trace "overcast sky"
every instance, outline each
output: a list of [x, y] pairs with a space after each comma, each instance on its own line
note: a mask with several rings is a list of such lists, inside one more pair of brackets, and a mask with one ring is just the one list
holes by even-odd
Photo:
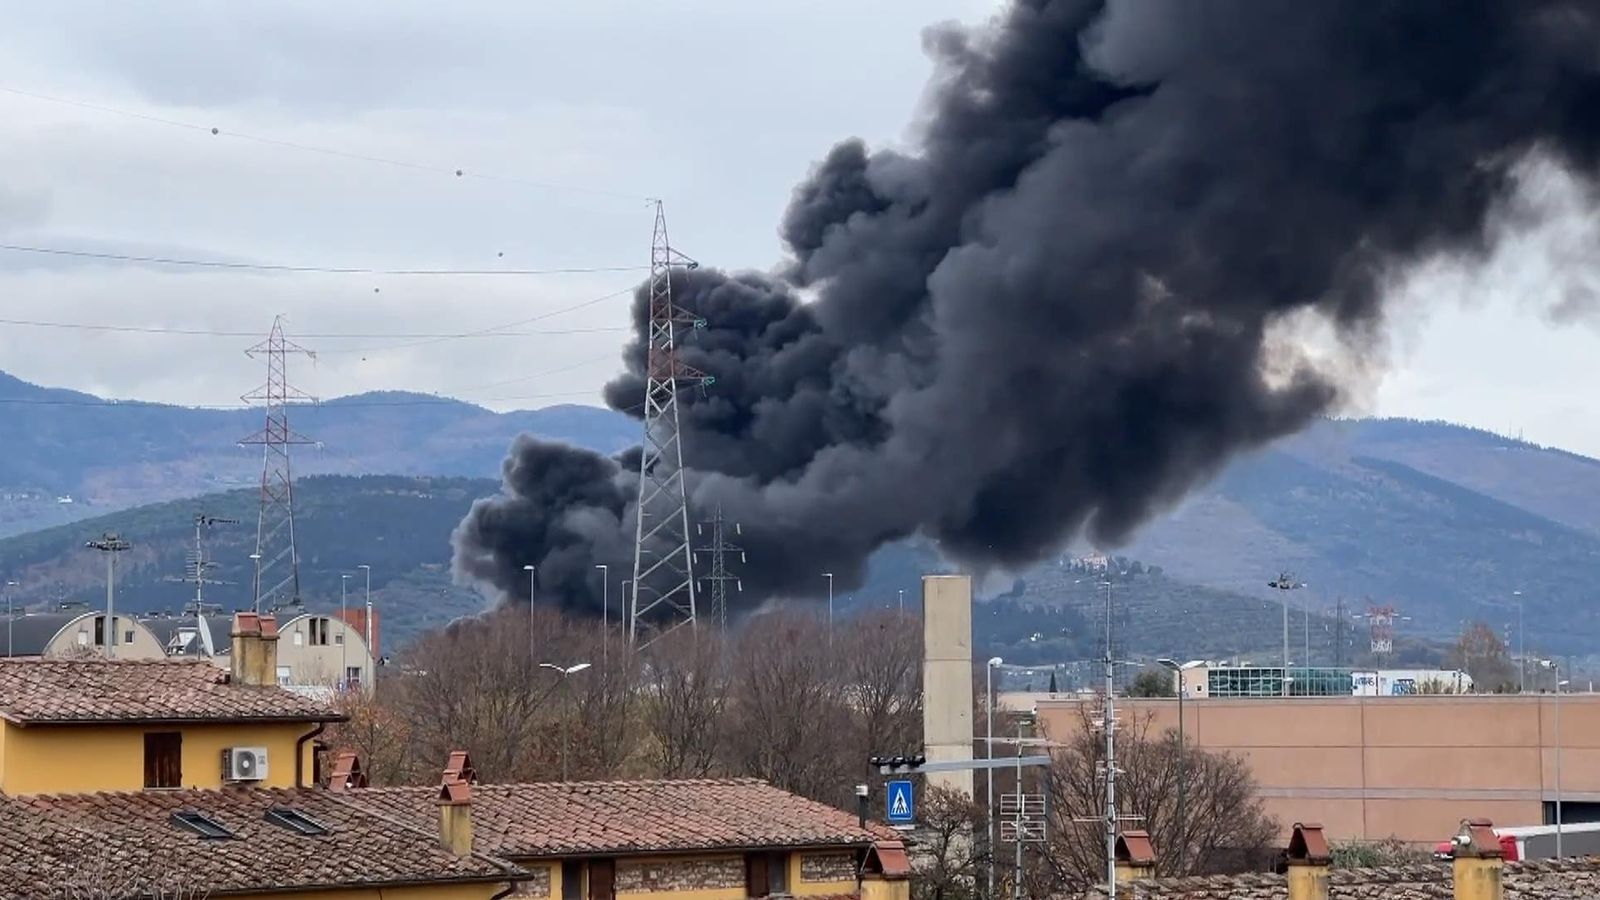
[[[648, 262], [651, 219], [643, 197], [666, 197], [674, 245], [710, 265], [768, 268], [780, 257], [775, 227], [794, 183], [839, 138], [859, 135], [875, 145], [908, 144], [929, 66], [920, 47], [920, 29], [938, 20], [980, 21], [995, 8], [991, 0], [772, 3], [591, 1], [583, 4], [381, 2], [57, 3], [14, 6], [0, 35], [0, 243], [149, 255], [359, 268], [623, 267]], [[1545, 173], [1530, 180], [1538, 228], [1514, 230], [1490, 265], [1467, 270], [1439, 263], [1408, 279], [1380, 380], [1358, 386], [1348, 412], [1450, 419], [1600, 456], [1600, 433], [1591, 398], [1600, 363], [1593, 320], [1557, 323], [1548, 308], [1583, 306], [1596, 227], [1569, 183]], [[239, 273], [91, 263], [0, 251], [0, 318], [264, 333], [277, 312], [300, 334], [460, 333], [528, 319], [626, 289], [638, 272], [494, 278]], [[297, 385], [323, 398], [381, 388], [447, 393], [499, 408], [591, 401], [616, 364], [627, 297], [617, 296], [516, 328], [554, 333], [456, 340], [304, 338], [321, 356], [291, 372]], [[139, 335], [0, 325], [0, 368], [27, 380], [112, 396], [195, 404], [229, 404], [263, 378], [242, 352], [252, 338]], [[421, 164], [421, 170], [299, 150], [237, 134]], [[190, 129], [12, 93], [37, 94], [200, 126]]]

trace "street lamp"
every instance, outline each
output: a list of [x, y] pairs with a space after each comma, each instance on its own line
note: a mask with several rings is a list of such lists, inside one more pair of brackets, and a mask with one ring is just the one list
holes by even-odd
[[602, 571], [602, 658], [603, 668], [608, 668], [609, 616], [608, 564], [596, 564], [594, 567]]
[[13, 624], [14, 620], [12, 588], [20, 587], [20, 582], [13, 580], [5, 581], [7, 613], [7, 651], [6, 656], [9, 658], [13, 656]]
[[253, 553], [248, 557], [253, 561], [254, 575], [254, 593], [253, 610], [258, 616], [260, 612], [260, 576], [261, 572], [260, 565], [262, 557], [260, 553]]
[[[1182, 665], [1175, 660], [1168, 658], [1159, 658], [1156, 663], [1174, 672], [1177, 682], [1177, 688], [1179, 723], [1178, 749], [1179, 757], [1178, 790], [1178, 832], [1180, 836], [1187, 834], [1186, 815], [1186, 797], [1187, 763], [1185, 753], [1185, 735], [1184, 702], [1186, 691]], [[1183, 858], [1183, 851], [1180, 847], [1180, 863]]]
[[377, 656], [374, 644], [374, 636], [373, 609], [371, 593], [371, 566], [367, 564], [361, 564], [357, 567], [364, 572], [365, 582], [365, 592], [364, 603], [365, 607], [364, 630], [364, 638], [369, 660], [369, 669], [368, 678], [375, 684], [376, 678]]
[[341, 573], [341, 591], [340, 618], [341, 626], [339, 639], [340, 645], [341, 666], [339, 682], [341, 692], [348, 688], [348, 642], [347, 591], [348, 581], [352, 576], [347, 573]]
[[[986, 769], [987, 786], [986, 803], [986, 818], [989, 861], [987, 875], [987, 897], [994, 897], [994, 801], [994, 770], [992, 766]], [[993, 759], [993, 719], [994, 711], [993, 688], [993, 675], [995, 668], [1003, 665], [1003, 659], [997, 656], [989, 659], [986, 664], [986, 728], [985, 759]], [[1019, 781], [1018, 792], [1022, 789]]]
[[1518, 643], [1519, 693], [1525, 693], [1526, 667], [1526, 653], [1524, 619], [1524, 603], [1521, 590], [1514, 590], [1513, 595], [1518, 613]]
[[898, 610], [903, 613], [904, 609], [904, 589], [898, 589]]
[[[541, 662], [538, 667], [555, 671], [561, 678], [561, 683], [565, 685], [569, 676], [590, 668], [590, 664], [586, 662], [567, 667], [563, 667], [549, 662]], [[563, 712], [562, 722], [561, 779], [564, 783], [568, 777], [568, 716]]]
[[[1289, 605], [1286, 597], [1281, 601], [1283, 621], [1283, 651], [1282, 658], [1284, 677], [1283, 696], [1288, 696], [1288, 676], [1290, 663], [1289, 654]], [[1277, 579], [1268, 582], [1269, 587], [1282, 591], [1288, 591], [1307, 587], [1304, 583], [1298, 582], [1293, 575], [1281, 572]]]
[[522, 568], [529, 573], [530, 602], [529, 635], [530, 661], [534, 655], [535, 611], [536, 577], [536, 565], [527, 564]]
[[831, 641], [831, 632], [833, 624], [833, 581], [834, 575], [830, 572], [826, 572], [821, 575], [827, 580], [828, 586], [828, 615], [827, 620], [830, 632], [830, 643]]

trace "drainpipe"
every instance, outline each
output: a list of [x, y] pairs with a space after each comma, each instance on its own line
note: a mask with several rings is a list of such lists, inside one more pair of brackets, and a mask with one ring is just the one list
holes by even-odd
[[304, 768], [304, 745], [322, 734], [327, 726], [327, 722], [319, 722], [314, 729], [297, 739], [295, 746], [295, 789], [306, 787], [303, 782]]

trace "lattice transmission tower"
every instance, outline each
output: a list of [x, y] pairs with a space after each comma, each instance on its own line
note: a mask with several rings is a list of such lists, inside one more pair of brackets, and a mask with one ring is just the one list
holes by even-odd
[[[729, 573], [726, 563], [728, 554], [737, 553], [741, 563], [747, 562], [742, 547], [728, 541], [723, 511], [719, 503], [711, 522], [711, 541], [708, 546], [697, 548], [697, 552], [710, 554], [710, 573], [701, 579], [710, 585], [711, 616], [721, 631], [726, 632], [728, 583], [733, 582], [735, 592], [742, 592], [742, 581], [736, 576]], [[736, 536], [742, 533], [740, 523], [731, 523]], [[703, 534], [702, 526], [697, 525], [697, 533]]]
[[672, 270], [696, 268], [698, 264], [670, 247], [662, 202], [656, 201], [651, 257], [647, 361], [633, 581], [628, 624], [629, 640], [641, 646], [683, 626], [696, 627], [697, 611], [678, 405], [679, 384], [709, 385], [711, 378], [682, 362], [677, 355], [676, 334], [677, 326], [702, 327], [704, 322], [674, 307], [672, 296]]
[[265, 428], [239, 441], [241, 445], [261, 445], [264, 451], [261, 481], [254, 582], [254, 609], [258, 611], [302, 606], [298, 556], [294, 528], [293, 486], [290, 453], [291, 446], [316, 443], [290, 429], [288, 409], [291, 404], [316, 400], [288, 383], [286, 359], [293, 353], [315, 359], [314, 353], [284, 338], [281, 315], [276, 317], [267, 339], [245, 351], [250, 358], [267, 360], [267, 379], [264, 385], [241, 398], [247, 402], [265, 406]]

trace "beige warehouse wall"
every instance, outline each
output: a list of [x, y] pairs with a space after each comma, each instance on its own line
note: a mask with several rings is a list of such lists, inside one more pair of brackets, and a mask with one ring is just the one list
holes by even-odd
[[[1237, 754], [1248, 762], [1266, 808], [1286, 829], [1293, 821], [1320, 821], [1333, 839], [1381, 839], [1393, 835], [1409, 841], [1432, 843], [1450, 836], [1463, 818], [1486, 817], [1504, 826], [1542, 823], [1542, 801], [1556, 797], [1556, 734], [1561, 734], [1561, 793], [1566, 800], [1600, 802], [1600, 694], [1563, 695], [1558, 716], [1555, 696], [1447, 696], [1192, 700], [1184, 704], [1185, 739], [1193, 745]], [[1147, 721], [1152, 734], [1178, 727], [1178, 705], [1175, 699], [1131, 699], [1118, 702], [1124, 723]], [[1080, 700], [1039, 700], [1040, 718], [1051, 737], [1066, 738], [1080, 726]]]

